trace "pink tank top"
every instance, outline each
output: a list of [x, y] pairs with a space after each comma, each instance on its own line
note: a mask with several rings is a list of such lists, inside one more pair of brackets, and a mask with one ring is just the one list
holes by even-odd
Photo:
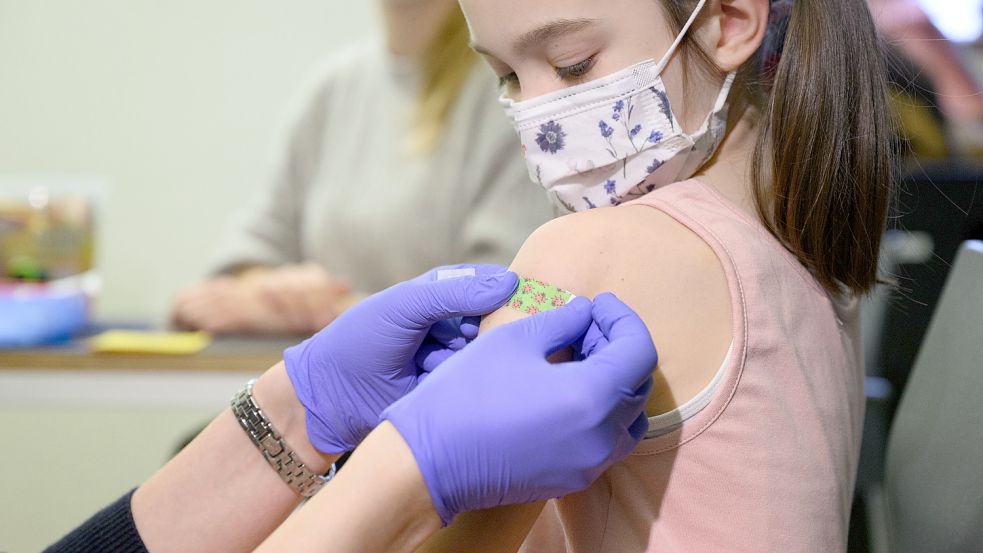
[[857, 300], [833, 300], [798, 261], [759, 222], [748, 217], [707, 185], [693, 179], [659, 189], [631, 203], [650, 206], [671, 216], [711, 245], [726, 273], [732, 300], [733, 344], [719, 383], [706, 407], [670, 433], [644, 441], [629, 458], [614, 466], [586, 491], [550, 502], [520, 551], [524, 553], [693, 552], [808, 552], [845, 551], [863, 419], [863, 375], [860, 362]]

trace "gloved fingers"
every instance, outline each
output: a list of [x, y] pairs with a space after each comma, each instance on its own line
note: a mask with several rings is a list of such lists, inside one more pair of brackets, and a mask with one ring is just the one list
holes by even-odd
[[594, 319], [603, 335], [611, 342], [623, 337], [642, 335], [648, 336], [649, 332], [641, 318], [628, 306], [612, 293], [602, 293], [595, 298], [592, 312]]
[[651, 375], [645, 380], [647, 381], [632, 394], [617, 393], [610, 396], [610, 401], [613, 401], [612, 408], [608, 418], [612, 423], [617, 424], [624, 428], [626, 428], [641, 415], [645, 413], [645, 408], [653, 383]]
[[451, 349], [458, 350], [463, 349], [469, 340], [462, 334], [460, 318], [455, 318], [436, 322], [432, 325], [428, 334], [428, 338], [436, 341]]
[[649, 420], [646, 413], [642, 411], [628, 429], [628, 433], [634, 443], [632, 449], [643, 439], [648, 431]]
[[592, 313], [594, 320], [608, 342], [603, 348], [597, 348], [583, 363], [603, 368], [598, 373], [611, 383], [622, 389], [635, 390], [643, 384], [657, 365], [658, 356], [647, 327], [637, 314], [612, 294], [606, 293], [595, 298]]
[[609, 466], [622, 460], [628, 456], [636, 448], [647, 432], [648, 428], [648, 419], [643, 412], [626, 428], [619, 429], [618, 434], [617, 441], [610, 457], [608, 460]]
[[648, 431], [648, 417], [645, 411], [647, 392], [646, 394], [623, 398], [618, 402], [606, 420], [609, 429], [615, 432], [615, 443], [609, 463], [614, 463], [623, 459], [631, 453], [645, 436]]
[[591, 322], [591, 302], [587, 298], [577, 297], [567, 305], [558, 309], [544, 312], [510, 323], [501, 327], [511, 333], [515, 340], [520, 340], [524, 341], [545, 357], [573, 344], [586, 332]]
[[634, 397], [641, 398], [646, 402], [651, 392], [654, 385], [654, 380], [650, 372], [648, 377], [643, 384], [636, 389], [634, 393]]
[[462, 318], [460, 327], [460, 331], [463, 337], [469, 342], [474, 340], [478, 335], [481, 322], [481, 316], [467, 316]]
[[518, 276], [514, 273], [507, 272], [491, 274], [459, 277], [440, 281], [425, 282], [411, 281], [389, 290], [389, 294], [394, 294], [389, 304], [393, 318], [411, 330], [422, 330], [441, 320], [463, 316], [485, 315], [501, 307], [513, 293], [518, 283]]
[[415, 356], [415, 363], [419, 371], [426, 373], [430, 373], [457, 352], [435, 341], [427, 340], [420, 347]]
[[596, 351], [600, 350], [608, 344], [608, 340], [601, 331], [596, 322], [592, 322], [583, 338], [574, 344], [575, 355], [575, 359], [579, 361], [588, 358]]

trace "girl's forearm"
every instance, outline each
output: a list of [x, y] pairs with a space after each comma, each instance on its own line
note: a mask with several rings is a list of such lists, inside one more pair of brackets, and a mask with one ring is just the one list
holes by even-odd
[[440, 528], [440, 520], [433, 506], [429, 492], [409, 447], [391, 423], [384, 422], [361, 444], [338, 477], [277, 530], [257, 551], [267, 552], [398, 553], [415, 551], [426, 539]]
[[[132, 500], [133, 516], [141, 537], [149, 550], [155, 553], [182, 552], [250, 551], [265, 539], [296, 507], [301, 499], [274, 471], [241, 427], [230, 410], [226, 409], [195, 440], [136, 491]], [[306, 435], [304, 410], [297, 398], [281, 363], [266, 373], [255, 385], [254, 398], [273, 425], [313, 472], [322, 473], [327, 471], [335, 457], [321, 454], [310, 445]]]

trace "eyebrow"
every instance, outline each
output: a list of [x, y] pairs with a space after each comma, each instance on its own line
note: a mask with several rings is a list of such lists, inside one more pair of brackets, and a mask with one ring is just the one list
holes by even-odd
[[[535, 46], [582, 30], [594, 24], [597, 20], [591, 19], [561, 19], [546, 24], [522, 35], [513, 45], [513, 52], [521, 53]], [[472, 40], [470, 47], [480, 54], [491, 55], [488, 51]]]

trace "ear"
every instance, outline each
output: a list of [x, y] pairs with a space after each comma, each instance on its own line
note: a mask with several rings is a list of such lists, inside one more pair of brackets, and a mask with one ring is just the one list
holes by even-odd
[[763, 41], [767, 27], [770, 9], [770, 0], [718, 0], [713, 11], [713, 32], [716, 46], [713, 50], [713, 58], [719, 68], [726, 73], [737, 70], [755, 54]]

